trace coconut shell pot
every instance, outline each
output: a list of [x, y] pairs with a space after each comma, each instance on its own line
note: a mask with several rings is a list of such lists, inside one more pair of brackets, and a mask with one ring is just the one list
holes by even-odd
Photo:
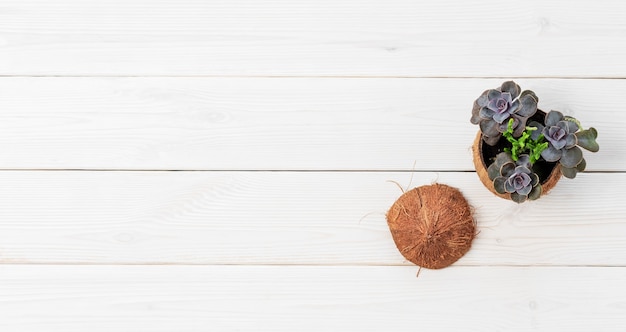
[[[493, 180], [489, 178], [487, 169], [494, 161], [497, 155], [507, 147], [507, 140], [502, 136], [496, 145], [492, 146], [488, 145], [482, 138], [482, 134], [479, 130], [472, 145], [473, 161], [478, 177], [486, 188], [496, 196], [506, 199], [511, 200], [511, 194], [507, 193], [502, 194], [495, 191]], [[561, 170], [557, 162], [551, 162], [539, 161], [533, 165], [533, 172], [538, 174], [542, 190], [541, 196], [545, 195], [555, 186], [562, 176]], [[543, 123], [546, 113], [538, 109], [537, 112], [528, 120]]]
[[473, 160], [478, 175], [483, 184], [495, 195], [519, 203], [537, 199], [546, 194], [553, 188], [562, 176], [572, 179], [587, 168], [582, 149], [592, 152], [600, 151], [596, 139], [599, 133], [592, 127], [585, 129], [578, 119], [555, 110], [546, 113], [538, 109], [538, 97], [532, 90], [522, 90], [518, 84], [512, 81], [505, 81], [499, 88], [485, 90], [474, 102], [470, 122], [480, 127], [473, 146]]

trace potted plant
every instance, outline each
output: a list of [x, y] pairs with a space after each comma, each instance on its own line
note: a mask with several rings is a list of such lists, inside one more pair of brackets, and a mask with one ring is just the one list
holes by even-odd
[[598, 152], [597, 130], [593, 128], [584, 129], [578, 120], [554, 110], [546, 113], [537, 108], [538, 99], [535, 93], [529, 90], [522, 91], [519, 85], [512, 81], [506, 81], [498, 88], [484, 91], [474, 102], [470, 121], [480, 127], [473, 145], [473, 160], [478, 175], [482, 183], [497, 196], [521, 203], [527, 200], [534, 200], [548, 193], [559, 180], [562, 175], [568, 178], [575, 178], [577, 173], [585, 170], [586, 164], [581, 148], [594, 152]]

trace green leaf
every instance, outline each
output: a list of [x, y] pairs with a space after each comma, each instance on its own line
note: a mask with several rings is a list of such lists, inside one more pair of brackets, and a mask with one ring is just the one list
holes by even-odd
[[502, 134], [507, 140], [508, 141], [513, 144], [514, 142], [515, 144], [516, 140], [513, 136], [513, 127], [514, 119], [512, 118], [510, 118], [507, 124], [507, 128]]
[[575, 133], [578, 141], [578, 145], [587, 150], [593, 152], [599, 151], [599, 146], [596, 140], [598, 134], [595, 128], [591, 127], [591, 128]]
[[518, 159], [519, 150], [519, 146], [518, 144], [514, 144], [511, 151], [511, 156], [514, 161], [517, 161]]
[[533, 164], [538, 160], [540, 156], [538, 156], [533, 152], [530, 156], [530, 163]]

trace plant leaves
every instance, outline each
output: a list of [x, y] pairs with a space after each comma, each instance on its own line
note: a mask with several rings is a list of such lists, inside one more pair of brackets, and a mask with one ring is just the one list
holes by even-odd
[[553, 162], [557, 161], [561, 158], [562, 154], [562, 151], [557, 149], [552, 146], [549, 146], [549, 147], [542, 151], [541, 155], [545, 160], [549, 162]]
[[504, 152], [502, 152], [497, 155], [496, 156], [495, 162], [498, 166], [499, 169], [503, 164], [511, 162], [512, 163], [513, 161], [510, 155]]
[[542, 186], [539, 183], [539, 176], [535, 173], [533, 173], [529, 176], [531, 176], [531, 184], [533, 187]]
[[511, 182], [507, 180], [506, 182], [505, 180], [505, 191], [509, 193], [514, 193], [516, 191], [515, 188]]
[[506, 193], [505, 186], [506, 178], [502, 177], [496, 177], [493, 182], [495, 191], [500, 194], [504, 194]]
[[573, 179], [576, 177], [577, 173], [578, 172], [576, 168], [568, 168], [561, 165], [561, 171], [562, 173], [566, 178]]
[[577, 171], [579, 172], [583, 172], [585, 170], [586, 166], [586, 160], [583, 158], [581, 162], [576, 166]]
[[519, 116], [528, 118], [536, 113], [537, 109], [538, 98], [536, 96], [532, 91], [527, 90], [521, 93], [519, 100], [521, 105], [520, 106], [516, 113]]
[[513, 114], [512, 117], [517, 123], [513, 133], [514, 138], [515, 137], [520, 137], [525, 130], [526, 128], [526, 123], [528, 118], [525, 117], [521, 117], [516, 114]]
[[539, 183], [537, 186], [533, 187], [533, 188], [529, 194], [528, 197], [529, 200], [535, 200], [539, 198], [541, 196], [542, 192], [542, 187]]
[[[527, 154], [523, 154], [519, 156], [517, 161], [516, 164], [520, 166], [522, 166], [529, 169], [531, 168], [530, 156]], [[532, 173], [529, 170], [528, 174]]]
[[482, 107], [484, 108], [481, 108], [479, 114], [480, 118], [487, 119], [491, 119], [494, 115], [495, 113], [496, 112], [486, 107]]
[[564, 122], [566, 123], [566, 127], [568, 131], [568, 133], [574, 133], [578, 131], [580, 129], [575, 118], [568, 117], [564, 117]]
[[577, 135], [569, 133], [571, 134], [567, 134], [566, 139], [566, 143], [565, 147], [568, 148], [570, 148], [576, 145], [578, 141], [576, 136]]
[[515, 163], [511, 162], [510, 162], [502, 165], [500, 169], [500, 175], [507, 177], [511, 175], [511, 173], [515, 171], [516, 166]]
[[511, 95], [512, 99], [516, 99], [519, 94], [521, 89], [520, 86], [513, 81], [505, 81], [501, 86], [500, 90], [503, 92], [509, 92]]
[[592, 127], [588, 129], [578, 132], [575, 134], [577, 138], [578, 142], [577, 141], [578, 146], [582, 147], [589, 151], [594, 152], [599, 151], [599, 146], [596, 140], [598, 134], [595, 128]]
[[490, 179], [491, 180], [493, 181], [496, 177], [500, 176], [500, 169], [498, 165], [494, 162], [487, 168], [488, 175]]
[[486, 90], [475, 100], [475, 104], [479, 106], [478, 108], [481, 108], [487, 105], [489, 100], [488, 95], [491, 90], [492, 89], [487, 89], [489, 90]]
[[532, 121], [527, 125], [530, 127], [536, 128], [536, 130], [533, 130], [531, 133], [531, 139], [537, 141], [542, 133], [544, 126], [536, 121]]
[[479, 98], [475, 100], [473, 104], [472, 115], [470, 122], [473, 124], [478, 124], [481, 120], [480, 114], [479, 114], [481, 109], [485, 106], [487, 105], [488, 99], [487, 95], [489, 90], [487, 90], [483, 92], [483, 93]]
[[544, 123], [545, 123], [546, 127], [556, 126], [556, 124], [564, 118], [563, 114], [559, 111], [551, 110], [551, 111], [547, 113]]
[[511, 198], [514, 202], [518, 203], [522, 203], [525, 202], [528, 196], [526, 195], [521, 195], [515, 192], [513, 193], [511, 193]]
[[499, 133], [497, 136], [489, 137], [483, 135], [482, 137], [484, 142], [488, 145], [491, 146], [495, 146], [499, 141], [501, 136]]
[[484, 120], [479, 123], [480, 129], [484, 136], [491, 137], [498, 136], [501, 134], [498, 130], [498, 128], [499, 124], [494, 121], [490, 119], [488, 120]]
[[529, 96], [532, 97], [538, 104], [538, 98], [534, 92], [535, 91], [529, 90], [523, 90], [520, 95], [520, 99], [525, 96]]
[[500, 91], [497, 89], [489, 89], [487, 93], [488, 100], [493, 100], [491, 99], [499, 98], [501, 95], [501, 91]]
[[561, 165], [568, 168], [572, 168], [577, 166], [582, 160], [583, 159], [583, 155], [582, 150], [577, 146], [572, 147], [574, 148], [566, 149], [562, 150], [562, 156], [560, 160]]
[[522, 195], [526, 195], [527, 197], [531, 191], [533, 187], [529, 185], [530, 186], [527, 186], [518, 191], [519, 194]]

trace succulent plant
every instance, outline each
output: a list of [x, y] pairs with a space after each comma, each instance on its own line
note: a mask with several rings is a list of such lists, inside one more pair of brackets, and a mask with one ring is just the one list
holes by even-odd
[[511, 148], [504, 148], [504, 152], [510, 153], [511, 157], [516, 162], [521, 154], [528, 154], [530, 157], [530, 163], [531, 165], [541, 158], [541, 154], [549, 145], [549, 144], [541, 134], [537, 135], [533, 138], [533, 133], [537, 131], [538, 127], [526, 127], [526, 129], [519, 138], [513, 137], [512, 123], [515, 121], [511, 118], [509, 121], [508, 129], [502, 134], [511, 145]]
[[522, 91], [519, 85], [512, 81], [506, 81], [498, 88], [484, 91], [479, 98], [474, 101], [470, 123], [479, 124], [483, 139], [487, 144], [492, 146], [496, 144], [500, 138], [503, 132], [507, 130], [509, 119], [513, 119], [514, 137], [520, 137], [525, 129], [528, 118], [535, 114], [537, 110], [537, 105], [538, 99], [534, 92], [528, 90]]
[[576, 174], [584, 170], [586, 166], [586, 162], [583, 157], [583, 153], [580, 147], [584, 148], [592, 152], [598, 152], [599, 146], [595, 139], [597, 138], [597, 132], [595, 128], [590, 128], [586, 130], [580, 130], [580, 123], [574, 118], [565, 116], [560, 112], [552, 110], [545, 117], [545, 126], [536, 122], [531, 122], [531, 126], [535, 126], [539, 129], [532, 134], [531, 138], [536, 139], [541, 133], [549, 144], [547, 148], [541, 152], [542, 158], [549, 162], [559, 162], [562, 172], [565, 177], [572, 178], [576, 177]]
[[[583, 129], [579, 121], [558, 111], [540, 112], [536, 116], [538, 99], [534, 92], [529, 90], [522, 91], [519, 85], [512, 81], [505, 81], [499, 88], [486, 90], [474, 101], [470, 122], [479, 125], [482, 142], [476, 143], [490, 145], [476, 145], [474, 151], [474, 160], [478, 171], [481, 165], [488, 164], [487, 173], [489, 180], [485, 178], [483, 172], [478, 172], [482, 182], [493, 191], [518, 203], [539, 198], [546, 191], [550, 190], [557, 180], [555, 170], [559, 170], [566, 178], [575, 178], [577, 173], [585, 170], [586, 164], [581, 148], [595, 153], [600, 149], [596, 139], [598, 134], [595, 128]], [[541, 184], [539, 175], [545, 176], [545, 183]], [[483, 161], [477, 164], [479, 158]]]
[[500, 194], [509, 193], [512, 200], [518, 203], [522, 203], [528, 199], [533, 200], [540, 197], [542, 190], [538, 175], [532, 171], [530, 160], [530, 156], [526, 154], [520, 155], [517, 161], [514, 161], [508, 153], [502, 152], [496, 156], [495, 161], [489, 166], [488, 171], [489, 176], [493, 183], [495, 191]]

